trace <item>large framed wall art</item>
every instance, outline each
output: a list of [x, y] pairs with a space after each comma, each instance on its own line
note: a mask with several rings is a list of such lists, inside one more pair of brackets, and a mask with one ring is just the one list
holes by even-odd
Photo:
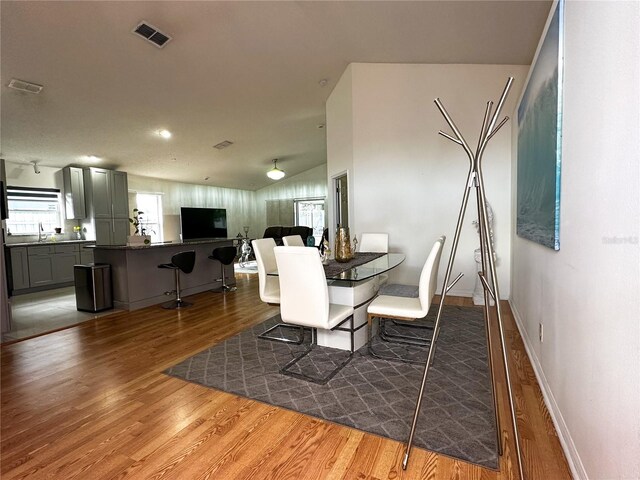
[[517, 235], [559, 251], [560, 190], [562, 130], [563, 39], [563, 17], [564, 1], [560, 0], [554, 5], [548, 26], [530, 72], [529, 78], [518, 108], [517, 189]]

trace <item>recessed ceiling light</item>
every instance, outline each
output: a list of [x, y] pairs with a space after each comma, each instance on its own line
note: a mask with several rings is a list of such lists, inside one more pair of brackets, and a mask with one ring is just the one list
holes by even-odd
[[318, 84], [322, 87], [325, 87], [328, 83], [328, 79], [324, 78], [320, 80], [319, 80]]
[[156, 133], [159, 136], [165, 139], [167, 139], [171, 138], [172, 134], [171, 132], [165, 129], [160, 129], [162, 130], [157, 130]]
[[91, 163], [97, 163], [101, 161], [102, 159], [99, 157], [95, 155], [86, 155], [81, 158], [86, 162]]

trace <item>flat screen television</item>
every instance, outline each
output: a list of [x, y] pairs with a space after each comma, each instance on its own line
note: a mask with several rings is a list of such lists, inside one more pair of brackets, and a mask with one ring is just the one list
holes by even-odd
[[226, 209], [213, 208], [181, 207], [181, 225], [182, 241], [213, 238], [227, 238], [227, 228]]

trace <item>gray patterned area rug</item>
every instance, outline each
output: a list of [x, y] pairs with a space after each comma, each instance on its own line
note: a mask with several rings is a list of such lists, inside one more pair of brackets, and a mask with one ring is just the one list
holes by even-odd
[[[323, 419], [403, 442], [407, 440], [424, 367], [372, 357], [365, 346], [356, 353], [350, 363], [325, 385], [318, 385], [280, 374], [278, 369], [307, 348], [309, 339], [304, 340], [307, 345], [294, 345], [258, 339], [257, 335], [280, 321], [279, 315], [207, 349], [168, 369], [165, 373], [175, 377]], [[428, 378], [414, 445], [494, 469], [498, 466], [494, 417], [482, 308], [446, 306], [444, 311], [435, 359]], [[343, 361], [348, 352], [317, 346], [297, 367], [306, 374], [317, 375], [328, 372]], [[373, 350], [386, 356], [390, 354], [426, 360], [427, 348], [411, 346], [392, 346], [376, 337], [373, 342]], [[433, 324], [436, 308], [432, 308], [429, 316], [419, 322], [425, 325]], [[387, 331], [400, 328], [387, 321]], [[430, 336], [430, 330], [422, 330], [420, 336]], [[280, 329], [283, 336], [290, 334], [290, 329]]]

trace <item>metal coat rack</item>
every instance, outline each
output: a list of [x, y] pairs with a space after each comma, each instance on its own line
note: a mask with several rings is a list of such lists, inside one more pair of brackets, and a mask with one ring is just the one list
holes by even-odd
[[509, 77], [505, 87], [494, 111], [492, 101], [487, 102], [484, 118], [475, 152], [473, 152], [438, 97], [434, 100], [436, 105], [453, 132], [453, 136], [440, 130], [438, 133], [462, 147], [469, 158], [470, 164], [452, 246], [443, 285], [429, 351], [417, 400], [410, 433], [401, 468], [406, 469], [410, 454], [429, 370], [434, 358], [446, 293], [463, 277], [462, 272], [449, 284], [471, 188], [475, 189], [478, 213], [478, 228], [481, 256], [481, 270], [478, 274], [484, 289], [484, 313], [488, 350], [488, 359], [491, 375], [498, 452], [501, 457], [504, 451], [500, 425], [494, 367], [492, 358], [493, 346], [490, 331], [490, 306], [489, 297], [494, 300], [496, 321], [498, 325], [503, 364], [505, 372], [513, 431], [516, 449], [519, 478], [523, 479], [522, 457], [511, 382], [509, 373], [508, 358], [506, 349], [493, 247], [491, 242], [482, 169], [482, 157], [488, 142], [510, 118], [506, 117], [497, 125], [497, 121], [513, 81], [513, 77]]

